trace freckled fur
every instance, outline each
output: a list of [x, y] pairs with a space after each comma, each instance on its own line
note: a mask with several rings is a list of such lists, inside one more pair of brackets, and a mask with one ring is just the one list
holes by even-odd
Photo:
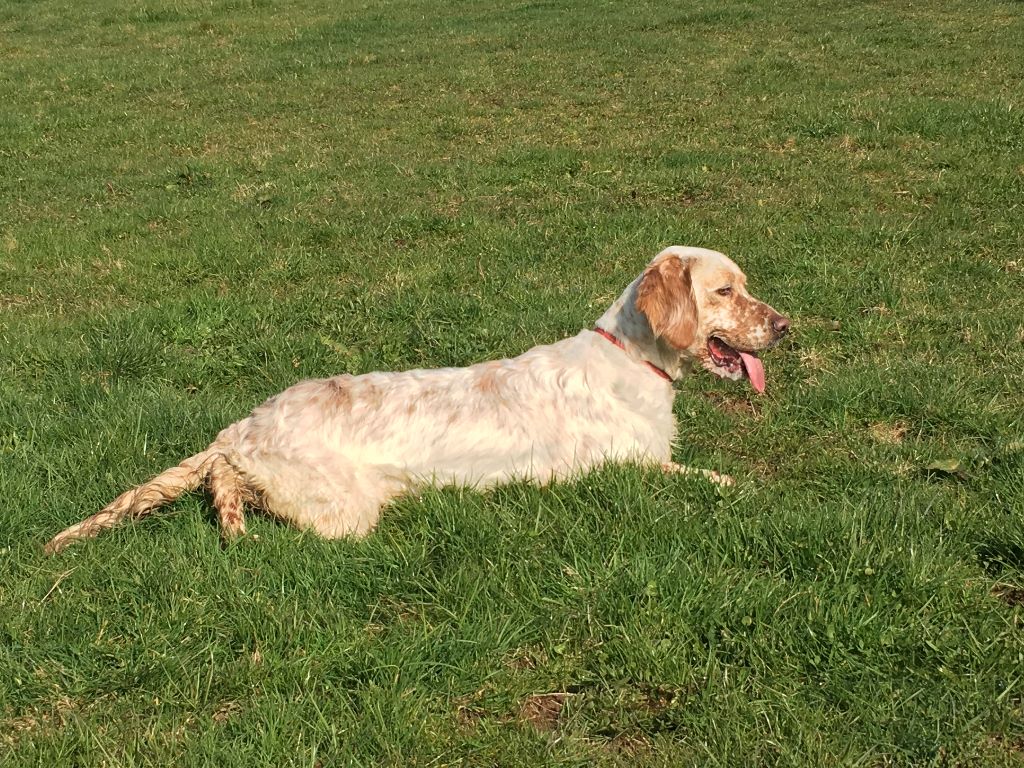
[[[605, 462], [633, 461], [685, 474], [696, 472], [722, 483], [718, 475], [670, 464], [674, 430], [672, 385], [646, 367], [649, 362], [677, 379], [697, 363], [709, 368], [706, 340], [713, 332], [744, 351], [764, 347], [777, 340], [770, 323], [779, 314], [746, 294], [744, 274], [722, 254], [704, 249], [674, 246], [660, 253], [599, 320], [597, 324], [620, 339], [623, 349], [589, 330], [553, 344], [536, 347], [515, 358], [461, 368], [347, 375], [298, 383], [254, 409], [250, 415], [223, 430], [206, 450], [118, 497], [97, 514], [57, 535], [45, 547], [50, 554], [128, 518], [137, 518], [204, 484], [209, 488], [225, 538], [244, 534], [243, 507], [256, 505], [277, 518], [328, 537], [366, 534], [375, 527], [381, 507], [397, 496], [431, 484], [456, 484], [484, 488], [519, 477], [541, 483], [582, 473]], [[713, 292], [723, 279], [737, 287], [733, 301], [718, 300]]]

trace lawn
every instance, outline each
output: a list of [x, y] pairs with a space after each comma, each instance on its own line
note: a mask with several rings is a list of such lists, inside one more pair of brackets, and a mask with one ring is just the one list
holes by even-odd
[[[133, 3], [0, 0], [0, 763], [5, 766], [666, 765], [723, 766], [1021, 766], [1024, 762], [1024, 9], [1020, 2], [512, 2], [185, 0]], [[726, 471], [740, 479], [735, 489], [619, 466], [543, 490], [516, 484], [483, 494], [452, 487], [392, 505], [368, 540], [330, 542], [254, 517], [253, 538], [223, 549], [207, 502], [194, 494], [159, 515], [47, 558], [41, 546], [56, 532], [205, 444], [261, 400], [306, 376], [469, 363], [512, 354], [587, 328], [656, 251], [673, 242], [725, 250], [747, 271], [753, 292], [793, 318], [794, 333], [766, 358], [768, 392], [698, 374], [679, 384], [677, 461]]]

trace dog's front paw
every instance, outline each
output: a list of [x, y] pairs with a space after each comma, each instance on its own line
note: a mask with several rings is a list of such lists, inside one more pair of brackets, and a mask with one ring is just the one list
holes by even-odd
[[709, 481], [723, 487], [729, 487], [735, 485], [735, 481], [732, 476], [712, 470], [691, 467], [672, 462], [666, 462], [662, 464], [662, 470], [667, 473], [683, 475], [698, 475], [703, 477]]

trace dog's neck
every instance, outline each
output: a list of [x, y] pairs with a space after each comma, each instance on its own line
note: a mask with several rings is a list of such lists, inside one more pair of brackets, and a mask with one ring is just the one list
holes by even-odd
[[649, 363], [666, 372], [674, 381], [689, 372], [692, 363], [687, 356], [655, 336], [646, 317], [636, 306], [636, 292], [641, 278], [637, 277], [598, 320], [596, 326], [615, 336], [622, 344], [626, 353], [639, 361]]

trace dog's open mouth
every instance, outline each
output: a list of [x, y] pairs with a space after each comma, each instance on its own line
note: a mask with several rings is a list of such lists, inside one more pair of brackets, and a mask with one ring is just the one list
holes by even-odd
[[712, 363], [736, 379], [743, 374], [749, 379], [754, 389], [759, 393], [763, 393], [766, 387], [764, 368], [762, 363], [756, 354], [741, 351], [734, 348], [718, 337], [712, 336], [708, 339], [708, 349]]

